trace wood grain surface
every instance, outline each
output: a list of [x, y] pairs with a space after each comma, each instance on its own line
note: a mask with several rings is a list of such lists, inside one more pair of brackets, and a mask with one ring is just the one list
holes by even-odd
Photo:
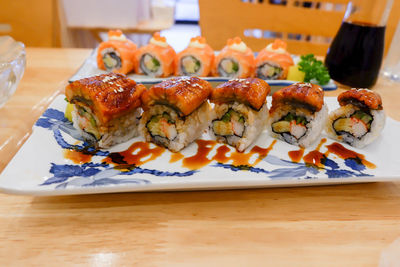
[[[369, 183], [363, 184], [312, 187], [192, 192], [135, 193], [50, 197], [17, 196], [0, 194], [0, 266], [169, 266], [377, 266], [382, 250], [400, 236], [400, 183]], [[20, 136], [27, 136], [34, 122], [60, 87], [60, 83], [71, 75], [89, 54], [90, 50], [56, 49], [27, 49], [28, 63], [24, 77], [16, 93], [0, 111], [0, 121], [2, 128], [0, 135], [1, 170], [5, 166], [26, 138], [19, 141]], [[397, 103], [400, 98], [400, 85], [380, 79], [374, 89], [381, 94], [388, 115], [400, 121], [400, 108]], [[326, 95], [336, 95], [338, 91]]]

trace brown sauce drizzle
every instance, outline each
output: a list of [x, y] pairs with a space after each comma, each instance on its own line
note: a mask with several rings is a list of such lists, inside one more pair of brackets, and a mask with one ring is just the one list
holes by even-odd
[[116, 165], [116, 167], [121, 168], [128, 168], [132, 166], [139, 166], [150, 161], [154, 160], [160, 156], [165, 150], [165, 148], [158, 146], [153, 147], [155, 148], [150, 148], [151, 143], [145, 142], [135, 142], [126, 150], [121, 152], [111, 153], [101, 162], [103, 162]]
[[[226, 145], [223, 145], [218, 148], [216, 155], [211, 159], [221, 163], [226, 163], [232, 161], [231, 165], [238, 166], [254, 166], [259, 163], [262, 159], [266, 157], [273, 147], [277, 140], [273, 140], [273, 141], [268, 148], [262, 148], [258, 146], [254, 146], [248, 153], [239, 152], [235, 150], [232, 151], [231, 148]], [[254, 154], [258, 154], [258, 156], [254, 162], [255, 163], [250, 163], [250, 159]], [[230, 156], [225, 155], [229, 152], [231, 152]]]
[[64, 149], [63, 153], [64, 157], [64, 158], [68, 159], [77, 164], [82, 164], [90, 162], [92, 158], [92, 154], [84, 153], [84, 152], [72, 149]]
[[335, 142], [327, 146], [329, 152], [334, 154], [343, 159], [354, 159], [369, 168], [372, 169], [376, 168], [376, 165], [366, 160], [364, 155], [348, 149], [346, 148], [342, 145], [339, 143]]
[[[278, 140], [273, 140], [270, 145], [266, 148], [262, 148], [258, 146], [254, 146], [249, 153], [258, 154], [258, 156], [254, 163], [251, 165], [253, 166], [257, 165], [262, 159], [266, 157], [273, 148], [277, 141]], [[248, 163], [247, 165], [249, 165]]]
[[298, 163], [302, 159], [304, 152], [304, 148], [300, 148], [299, 150], [289, 151], [288, 154], [292, 161]]
[[[222, 145], [217, 148], [216, 153], [212, 158], [208, 157], [210, 153], [217, 144], [215, 140], [197, 140], [197, 153], [190, 157], [185, 157], [181, 152], [172, 153], [169, 162], [172, 163], [182, 160], [182, 166], [192, 170], [199, 169], [207, 165], [214, 160], [219, 163], [229, 163], [234, 166], [251, 167], [256, 165], [269, 154], [277, 141], [273, 140], [267, 149], [255, 145], [248, 153], [239, 152], [232, 148], [226, 145]], [[126, 150], [121, 152], [111, 153], [101, 161], [108, 164], [114, 164], [115, 168], [128, 170], [154, 160], [163, 154], [166, 150], [165, 148], [158, 146], [151, 148], [152, 144], [147, 142], [135, 142]], [[342, 145], [336, 142], [326, 146], [328, 150], [324, 153], [320, 152], [321, 147], [328, 140], [322, 138], [316, 149], [303, 156], [304, 148], [294, 151], [288, 151], [289, 156], [293, 162], [298, 162], [303, 158], [304, 163], [320, 168], [324, 167], [325, 160], [331, 152], [332, 153], [343, 159], [353, 159], [371, 169], [376, 168], [374, 164], [366, 160], [365, 156], [354, 151], [347, 149]], [[78, 164], [89, 163], [96, 151], [90, 152], [86, 148], [82, 150], [64, 149], [64, 157]], [[258, 156], [253, 163], [249, 163], [251, 159], [256, 153]]]
[[182, 161], [182, 166], [192, 170], [198, 169], [210, 163], [212, 160], [207, 157], [208, 155], [212, 150], [216, 144], [216, 141], [210, 140], [197, 140], [196, 142], [198, 146], [197, 151], [197, 153], [193, 156], [185, 158]]
[[325, 164], [325, 159], [332, 153], [343, 159], [352, 159], [356, 160], [360, 164], [362, 164], [368, 168], [372, 169], [376, 168], [376, 165], [366, 160], [364, 155], [348, 149], [339, 143], [335, 142], [325, 147], [328, 149], [325, 153], [321, 153], [320, 150], [323, 144], [327, 141], [326, 138], [323, 138], [315, 150], [311, 151], [303, 157], [304, 152], [304, 148], [300, 148], [300, 150], [290, 151], [287, 153], [293, 162], [300, 162], [301, 157], [305, 163], [309, 165], [315, 166], [319, 168], [323, 168]]
[[323, 159], [326, 158], [326, 155], [325, 155], [319, 151], [321, 147], [327, 140], [326, 138], [322, 138], [316, 149], [310, 152], [306, 155], [303, 157], [303, 161], [307, 164], [314, 165], [320, 168], [324, 167], [324, 164]]
[[178, 161], [182, 159], [183, 157], [184, 159], [184, 155], [179, 152], [174, 152], [176, 153], [171, 153], [171, 157], [170, 158], [169, 163], [173, 163]]
[[225, 155], [232, 150], [227, 146], [225, 145], [221, 145], [223, 146], [218, 147], [216, 155], [213, 158], [213, 160], [215, 160], [220, 163], [225, 163], [229, 161], [230, 159], [230, 157]]
[[[242, 166], [249, 167], [254, 166], [259, 163], [262, 159], [266, 157], [273, 147], [277, 140], [273, 140], [273, 141], [268, 148], [262, 148], [258, 146], [254, 146], [248, 153], [239, 152], [233, 149], [226, 145], [222, 145], [218, 147], [215, 155], [211, 158], [207, 157], [217, 143], [214, 141], [201, 140], [197, 140], [198, 149], [196, 155], [188, 158], [184, 158], [182, 162], [182, 166], [193, 170], [198, 169], [207, 165], [214, 160], [220, 163], [226, 163], [230, 162], [234, 166]], [[250, 163], [250, 160], [254, 154], [258, 154], [258, 156], [255, 160], [254, 163]], [[226, 154], [230, 153], [230, 155]]]

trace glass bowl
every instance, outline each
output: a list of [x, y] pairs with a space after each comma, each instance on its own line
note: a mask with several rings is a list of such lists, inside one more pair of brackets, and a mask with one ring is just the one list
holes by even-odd
[[0, 107], [2, 107], [6, 102], [14, 93], [23, 75], [25, 69], [26, 63], [26, 56], [25, 47], [23, 43], [17, 42], [12, 38], [8, 36], [0, 36]]

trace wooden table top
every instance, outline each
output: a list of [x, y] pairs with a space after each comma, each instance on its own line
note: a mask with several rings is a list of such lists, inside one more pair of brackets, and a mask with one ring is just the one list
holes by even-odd
[[[203, 266], [208, 264], [217, 265], [263, 266], [267, 265], [310, 266], [377, 266], [382, 251], [400, 236], [400, 182], [379, 183], [293, 188], [188, 192], [148, 193], [131, 193], [50, 197], [19, 196], [0, 194], [0, 266], [23, 266], [32, 265], [49, 266], [81, 265], [104, 266], [158, 266], [162, 265], [185, 266], [190, 265]], [[74, 73], [91, 51], [83, 49], [39, 49], [27, 48], [27, 68], [16, 93], [0, 111], [0, 171], [4, 168], [29, 135], [32, 126], [65, 80]], [[400, 85], [380, 79], [374, 89], [381, 94], [387, 114], [400, 121]], [[326, 93], [329, 97], [337, 95], [341, 90]]]

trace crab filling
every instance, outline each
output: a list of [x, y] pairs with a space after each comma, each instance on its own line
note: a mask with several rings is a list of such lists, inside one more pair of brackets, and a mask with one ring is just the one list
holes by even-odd
[[161, 66], [160, 61], [155, 57], [147, 53], [143, 55], [140, 60], [140, 65], [141, 69], [144, 73], [148, 75], [154, 73], [158, 72]]
[[192, 56], [184, 56], [183, 58], [182, 56], [181, 62], [182, 70], [185, 75], [192, 75], [196, 73], [200, 70], [201, 66], [201, 63], [196, 57]]
[[350, 135], [354, 137], [359, 139], [369, 132], [371, 127], [371, 124], [373, 120], [372, 116], [368, 113], [360, 110], [358, 110], [348, 117], [342, 117], [335, 120], [332, 125], [337, 135]]
[[168, 143], [176, 138], [178, 134], [176, 128], [175, 122], [168, 113], [165, 112], [162, 114], [152, 116], [150, 120], [147, 122], [146, 127], [148, 130], [150, 134], [156, 142], [166, 146], [168, 145]]
[[100, 140], [101, 136], [97, 128], [97, 123], [94, 117], [91, 112], [89, 112], [86, 108], [82, 106], [76, 105], [77, 111], [79, 115], [78, 119], [78, 123], [81, 129], [89, 134], [94, 137], [95, 140]]
[[107, 70], [119, 69], [121, 66], [122, 65], [120, 57], [113, 51], [109, 51], [109, 52], [104, 53], [102, 58], [105, 66]]
[[273, 132], [278, 133], [276, 134], [281, 134], [287, 142], [292, 143], [293, 143], [301, 138], [305, 135], [307, 131], [307, 127], [306, 126], [308, 122], [306, 118], [303, 116], [298, 116], [294, 114], [290, 113], [286, 114], [288, 115], [283, 116], [280, 120], [275, 122], [271, 125], [272, 127]]
[[232, 109], [229, 109], [221, 118], [212, 122], [212, 128], [215, 134], [215, 135], [224, 136], [232, 136], [243, 137], [243, 136], [245, 129], [245, 120], [244, 116], [240, 113]]
[[221, 76], [224, 77], [235, 77], [239, 70], [239, 65], [237, 61], [233, 59], [229, 58], [225, 58], [221, 60], [218, 66], [218, 70]]
[[257, 77], [258, 77], [262, 79], [269, 79], [273, 80], [277, 79], [281, 76], [282, 70], [282, 68], [278, 65], [273, 63], [267, 62], [257, 67]]

